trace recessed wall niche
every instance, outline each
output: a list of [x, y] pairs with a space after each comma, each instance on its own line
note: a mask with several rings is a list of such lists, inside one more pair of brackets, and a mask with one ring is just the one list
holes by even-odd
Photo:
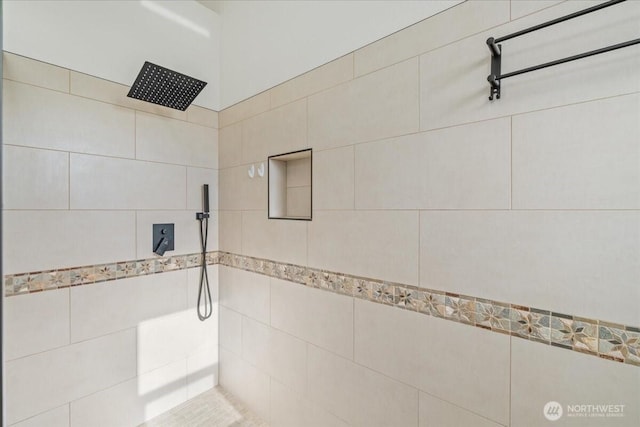
[[312, 149], [296, 151], [268, 157], [268, 219], [312, 220]]

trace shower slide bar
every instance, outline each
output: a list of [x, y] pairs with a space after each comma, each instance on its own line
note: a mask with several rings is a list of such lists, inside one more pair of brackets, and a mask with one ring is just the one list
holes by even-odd
[[498, 43], [530, 33], [562, 22], [624, 2], [625, 0], [611, 0], [592, 7], [527, 28], [502, 37], [496, 38], [491, 37], [487, 39], [486, 43], [492, 55], [491, 64], [491, 74], [486, 78], [490, 85], [490, 92], [489, 101], [495, 98], [500, 99], [501, 93], [501, 80], [518, 75], [557, 65], [592, 56], [634, 45], [640, 43], [640, 38], [594, 50], [518, 70], [509, 73], [501, 74], [501, 68], [502, 46]]

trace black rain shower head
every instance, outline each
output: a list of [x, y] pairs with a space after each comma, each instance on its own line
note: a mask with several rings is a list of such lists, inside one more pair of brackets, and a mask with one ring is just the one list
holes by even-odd
[[126, 96], [183, 111], [188, 107], [207, 84], [206, 82], [196, 79], [146, 61], [127, 95]]

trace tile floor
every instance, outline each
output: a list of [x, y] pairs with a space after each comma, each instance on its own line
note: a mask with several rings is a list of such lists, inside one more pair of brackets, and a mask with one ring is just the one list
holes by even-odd
[[267, 427], [267, 424], [251, 412], [235, 398], [219, 386], [200, 395], [167, 412], [140, 425], [139, 427]]

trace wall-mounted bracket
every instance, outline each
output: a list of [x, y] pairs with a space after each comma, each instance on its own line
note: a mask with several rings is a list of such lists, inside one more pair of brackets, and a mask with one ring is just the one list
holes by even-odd
[[640, 38], [631, 40], [564, 58], [510, 72], [503, 74], [501, 72], [501, 65], [502, 45], [498, 43], [533, 32], [559, 23], [585, 15], [617, 4], [622, 3], [627, 0], [609, 0], [586, 9], [539, 24], [516, 32], [508, 35], [497, 38], [490, 37], [486, 42], [488, 47], [492, 54], [491, 65], [491, 74], [486, 78], [490, 85], [490, 93], [489, 100], [500, 99], [501, 91], [501, 80], [511, 77], [549, 67], [608, 52], [638, 44], [640, 44]]
[[491, 65], [491, 74], [487, 78], [487, 79], [491, 86], [489, 100], [493, 100], [495, 95], [496, 99], [500, 99], [500, 81], [496, 78], [501, 75], [501, 60], [502, 46], [495, 43], [495, 39], [491, 36], [486, 42], [492, 54]]

